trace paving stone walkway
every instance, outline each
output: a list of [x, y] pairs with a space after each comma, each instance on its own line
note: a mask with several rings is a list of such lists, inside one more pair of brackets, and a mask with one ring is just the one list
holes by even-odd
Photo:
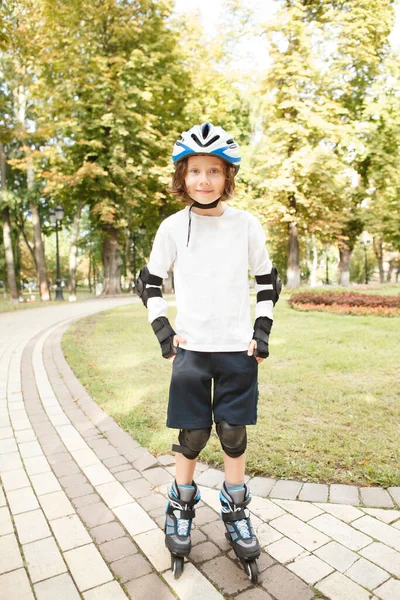
[[381, 489], [336, 485], [328, 486], [255, 477], [250, 482], [254, 497], [250, 506], [254, 523], [263, 551], [259, 561], [260, 579], [258, 586], [253, 586], [242, 571], [224, 537], [224, 530], [219, 518], [218, 490], [223, 478], [221, 471], [199, 464], [195, 475], [203, 496], [196, 513], [192, 552], [181, 580], [175, 581], [170, 573], [170, 557], [164, 546], [163, 525], [167, 486], [174, 476], [174, 458], [169, 455], [154, 457], [127, 434], [97, 406], [75, 377], [63, 356], [60, 345], [62, 334], [72, 321], [95, 312], [134, 302], [133, 298], [111, 298], [0, 315], [0, 600], [153, 600], [215, 600], [224, 598], [242, 600], [400, 600], [400, 488]]

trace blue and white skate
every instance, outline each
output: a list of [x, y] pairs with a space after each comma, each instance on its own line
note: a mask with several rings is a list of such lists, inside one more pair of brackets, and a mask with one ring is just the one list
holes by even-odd
[[191, 548], [191, 531], [192, 521], [195, 516], [194, 506], [200, 501], [200, 493], [196, 484], [193, 481], [191, 486], [178, 486], [175, 480], [168, 491], [168, 496], [169, 500], [166, 509], [165, 534], [165, 544], [171, 554], [171, 568], [176, 580], [181, 576], [184, 566], [184, 559], [189, 555]]
[[[228, 493], [228, 491], [224, 482], [220, 495], [221, 509], [221, 516], [226, 528], [226, 538], [232, 546], [235, 553], [242, 565], [249, 578], [253, 583], [257, 583], [258, 577], [258, 569], [256, 560], [260, 555], [260, 548], [259, 543], [253, 529], [250, 518], [250, 513], [247, 507], [251, 500], [251, 493], [245, 484], [243, 488], [230, 489]], [[244, 501], [237, 501], [238, 496], [244, 497]]]

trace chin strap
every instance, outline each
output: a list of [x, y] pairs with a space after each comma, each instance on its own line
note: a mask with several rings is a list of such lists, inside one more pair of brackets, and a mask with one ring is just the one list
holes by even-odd
[[191, 205], [189, 209], [189, 216], [188, 229], [187, 246], [188, 248], [190, 238], [191, 230], [191, 212], [193, 205]]
[[219, 198], [212, 202], [207, 204], [202, 204], [196, 201], [193, 201], [193, 202], [189, 209], [189, 217], [188, 228], [187, 247], [188, 247], [190, 239], [191, 229], [191, 211], [193, 207], [206, 210], [207, 209], [211, 209], [216, 207], [222, 198], [220, 196]]
[[220, 201], [221, 197], [219, 197], [219, 198], [212, 202], [207, 204], [200, 203], [196, 201], [195, 200], [191, 206], [191, 207], [195, 207], [201, 209], [208, 209], [215, 208], [218, 204]]

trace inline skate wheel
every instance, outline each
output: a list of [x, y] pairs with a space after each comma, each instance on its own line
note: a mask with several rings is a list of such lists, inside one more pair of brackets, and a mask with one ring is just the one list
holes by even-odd
[[257, 565], [256, 560], [250, 560], [248, 561], [244, 561], [243, 565], [250, 581], [255, 584], [257, 583], [259, 573]]
[[183, 557], [173, 556], [172, 554], [171, 559], [171, 569], [175, 579], [179, 579], [183, 572], [184, 566], [184, 559]]

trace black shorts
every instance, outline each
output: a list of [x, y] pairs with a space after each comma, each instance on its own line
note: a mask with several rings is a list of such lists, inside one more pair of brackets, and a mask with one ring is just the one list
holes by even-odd
[[[257, 419], [258, 385], [258, 364], [255, 356], [247, 356], [247, 351], [231, 352], [203, 352], [184, 350], [178, 346], [178, 352], [173, 362], [169, 398], [167, 421], [167, 428], [188, 429], [207, 428], [212, 426], [213, 420], [217, 423], [224, 420], [233, 425], [248, 425], [255, 424]], [[214, 383], [212, 395], [212, 380]]]

